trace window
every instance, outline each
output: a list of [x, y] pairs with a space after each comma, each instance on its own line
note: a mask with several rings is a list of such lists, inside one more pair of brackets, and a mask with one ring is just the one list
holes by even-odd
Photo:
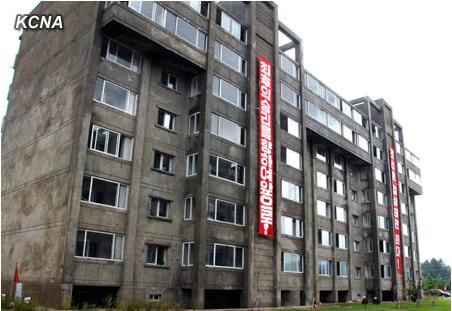
[[331, 216], [331, 207], [330, 203], [327, 203], [323, 201], [319, 200], [318, 199], [316, 203], [317, 207], [317, 214], [324, 217], [330, 218]]
[[117, 208], [122, 209], [126, 209], [127, 205], [128, 186], [120, 183], [92, 176], [84, 176], [83, 180], [81, 198], [82, 201], [106, 205]]
[[[196, 47], [205, 52], [206, 44], [206, 35], [201, 31], [183, 19], [170, 12], [157, 3], [149, 1], [131, 1], [127, 4], [133, 9], [152, 21]], [[201, 5], [202, 10], [203, 5]]]
[[375, 146], [373, 146], [373, 151], [374, 157], [381, 161], [383, 160], [383, 151], [379, 148]]
[[386, 197], [384, 193], [379, 191], [377, 191], [377, 203], [384, 206], [386, 205]]
[[334, 158], [334, 167], [340, 170], [343, 170], [343, 164], [344, 166], [343, 158], [339, 156], [335, 155]]
[[384, 172], [383, 172], [379, 169], [378, 168], [374, 168], [374, 171], [376, 180], [382, 183], [385, 183], [385, 176]]
[[404, 245], [403, 248], [404, 256], [408, 258], [410, 258], [411, 250], [410, 246], [406, 245]]
[[383, 253], [389, 254], [390, 252], [390, 245], [389, 241], [383, 240], [379, 240], [379, 250], [382, 254]]
[[348, 141], [353, 142], [353, 131], [351, 129], [344, 125], [342, 125], [342, 136], [348, 140]]
[[355, 241], [357, 240], [353, 241], [353, 251], [356, 252], [360, 252], [361, 250], [361, 242], [359, 241]]
[[372, 225], [372, 220], [371, 220], [372, 218], [371, 213], [364, 213], [363, 216], [363, 227], [366, 228], [370, 228]]
[[301, 219], [289, 217], [290, 216], [281, 216], [281, 234], [300, 238], [303, 237], [303, 222]]
[[360, 125], [364, 124], [363, 123], [363, 117], [361, 113], [356, 110], [353, 110], [352, 112], [353, 120]]
[[175, 115], [166, 111], [159, 109], [158, 112], [158, 117], [157, 124], [162, 127], [163, 127], [172, 131], [174, 131], [175, 119]]
[[327, 114], [323, 111], [317, 106], [310, 102], [306, 100], [307, 106], [307, 114], [319, 122], [325, 125], [327, 125]]
[[185, 198], [184, 207], [184, 220], [192, 220], [193, 218], [194, 202], [194, 198], [190, 196]]
[[103, 232], [79, 229], [77, 232], [75, 256], [80, 257], [112, 260], [122, 261], [123, 251], [123, 236], [118, 234]]
[[351, 199], [354, 201], [359, 201], [358, 195], [358, 191], [351, 189]]
[[325, 89], [315, 78], [308, 74], [305, 74], [306, 83], [307, 87], [317, 95], [323, 98], [324, 98], [325, 94]]
[[194, 258], [194, 242], [183, 242], [182, 245], [182, 266], [193, 266]]
[[196, 113], [190, 115], [189, 118], [189, 134], [191, 135], [198, 134], [200, 130], [200, 112], [196, 112]]
[[413, 271], [411, 267], [406, 267], [405, 270], [405, 279], [409, 280], [413, 278]]
[[346, 210], [342, 207], [338, 206], [335, 207], [336, 211], [336, 220], [343, 222], [346, 222], [347, 214]]
[[360, 217], [357, 215], [352, 215], [352, 222], [353, 226], [360, 227]]
[[282, 180], [281, 185], [282, 191], [281, 189], [282, 194], [282, 198], [283, 198], [297, 202], [301, 203], [302, 201], [302, 191], [301, 187], [285, 180]]
[[324, 189], [328, 189], [328, 176], [321, 172], [317, 172], [316, 174], [317, 178], [317, 184], [316, 182], [317, 187], [323, 188]]
[[327, 162], [327, 153], [325, 148], [321, 147], [316, 147], [316, 158], [324, 162]]
[[171, 202], [171, 201], [159, 198], [154, 197], [150, 197], [150, 216], [156, 217], [167, 218], [168, 218], [168, 214]]
[[374, 266], [371, 264], [366, 264], [365, 267], [365, 277], [368, 278], [374, 278], [375, 273], [374, 270]]
[[325, 89], [325, 98], [328, 103], [334, 107], [340, 110], [341, 108], [341, 101], [339, 97], [329, 89]]
[[397, 128], [395, 128], [394, 131], [394, 136], [395, 140], [400, 142], [401, 141], [400, 138], [401, 134], [400, 136], [401, 130]]
[[352, 118], [352, 109], [350, 105], [343, 100], [342, 101], [341, 109], [344, 114], [350, 118]]
[[364, 252], [373, 252], [373, 241], [370, 239], [364, 239], [363, 242], [363, 248]]
[[405, 184], [400, 181], [399, 182], [399, 189], [400, 193], [405, 194]]
[[281, 268], [282, 266], [282, 271], [287, 272], [291, 272], [302, 273], [303, 271], [303, 256], [298, 254], [283, 252], [282, 255], [282, 261]]
[[300, 138], [300, 123], [291, 118], [287, 116], [283, 115], [281, 115], [280, 118], [280, 126], [282, 130], [286, 131], [290, 134], [296, 136], [294, 137]]
[[244, 166], [240, 165], [235, 162], [222, 158], [210, 154], [209, 159], [209, 174], [212, 176], [224, 179], [243, 185], [245, 184], [245, 171]]
[[334, 192], [342, 196], [344, 196], [344, 184], [343, 182], [336, 179], [334, 179]]
[[217, 41], [215, 43], [215, 58], [225, 65], [242, 74], [246, 76], [247, 64], [246, 60], [237, 53], [232, 50], [226, 46]]
[[186, 177], [198, 175], [197, 174], [198, 160], [199, 154], [197, 153], [193, 154], [191, 154], [186, 157]]
[[362, 271], [361, 267], [355, 267], [355, 279], [361, 279], [362, 277]]
[[246, 110], [246, 101], [247, 93], [243, 91], [236, 86], [218, 77], [214, 76], [213, 79], [213, 95], [214, 95], [222, 99], [231, 104], [244, 110]]
[[416, 242], [416, 234], [414, 230], [413, 232], [412, 230], [411, 235], [412, 242]]
[[389, 218], [387, 217], [382, 216], [378, 216], [378, 228], [380, 229], [389, 230]]
[[403, 215], [407, 215], [408, 214], [406, 204], [402, 202], [400, 202], [400, 206], [401, 212]]
[[343, 277], [347, 277], [348, 275], [348, 263], [346, 262], [337, 262], [337, 276]]
[[222, 267], [236, 268], [241, 269], [243, 268], [244, 254], [243, 248], [238, 246], [228, 245], [214, 243], [207, 245], [207, 266]]
[[336, 247], [342, 249], [347, 249], [348, 239], [346, 235], [342, 234], [336, 234]]
[[402, 224], [402, 231], [403, 235], [408, 237], [409, 235], [408, 225], [403, 223]]
[[282, 70], [291, 76], [295, 79], [299, 80], [299, 75], [298, 66], [296, 63], [286, 56], [282, 54], [280, 56], [280, 66]]
[[229, 33], [237, 39], [243, 42], [244, 43], [246, 43], [247, 38], [246, 33], [246, 29], [230, 16], [224, 12], [218, 9], [217, 14], [216, 20], [217, 24], [221, 26], [225, 31]]
[[332, 263], [331, 261], [323, 260], [319, 260], [319, 275], [328, 276], [332, 276]]
[[101, 57], [105, 58], [110, 61], [120, 65], [128, 69], [138, 73], [140, 71], [141, 61], [141, 55], [132, 49], [123, 44], [109, 38], [104, 37], [102, 46], [101, 51]]
[[204, 75], [200, 74], [191, 78], [191, 86], [190, 97], [193, 97], [198, 95], [202, 93], [202, 80], [203, 76]]
[[388, 265], [381, 265], [380, 267], [381, 277], [384, 278], [391, 278], [391, 267]]
[[98, 77], [96, 80], [94, 100], [100, 102], [104, 104], [120, 110], [132, 115], [135, 115], [137, 96], [135, 93], [111, 82], [104, 80]]
[[400, 143], [396, 142], [396, 152], [401, 155], [403, 155], [403, 151], [401, 146]]
[[382, 137], [382, 131], [381, 127], [375, 124], [372, 124], [372, 134], [373, 134], [375, 138], [381, 139]]
[[243, 226], [245, 217], [245, 209], [243, 205], [238, 204], [231, 202], [219, 199], [212, 197], [208, 197], [208, 219], [211, 220], [233, 224]]
[[283, 83], [281, 83], [281, 98], [288, 103], [293, 106], [299, 109], [300, 107], [300, 96], [297, 91], [294, 90], [285, 84]]
[[286, 147], [282, 146], [281, 147], [281, 161], [286, 164], [295, 168], [299, 170], [301, 170], [302, 162], [301, 154]]
[[364, 202], [371, 202], [371, 193], [370, 189], [365, 189], [362, 191], [363, 197]]
[[167, 72], [162, 72], [161, 81], [162, 85], [163, 85], [168, 88], [173, 90], [177, 90], [177, 80], [178, 80], [176, 76]]
[[171, 155], [165, 154], [158, 151], [155, 151], [153, 168], [160, 171], [168, 173], [172, 173], [173, 169], [173, 167], [174, 157]]
[[319, 244], [325, 246], [332, 246], [332, 233], [326, 230], [319, 229], [318, 232], [318, 236]]
[[362, 149], [367, 152], [369, 152], [369, 145], [367, 140], [358, 134], [357, 133], [353, 133], [355, 134], [355, 144]]
[[159, 301], [161, 300], [161, 296], [163, 295], [160, 294], [150, 294], [149, 296], [149, 300], [152, 301]]
[[327, 114], [328, 127], [338, 134], [341, 135], [342, 133], [341, 127], [341, 123], [335, 118], [329, 114]]
[[212, 114], [211, 119], [211, 133], [215, 135], [240, 145], [245, 146], [246, 142], [245, 143], [246, 137], [246, 129], [235, 123], [215, 114]]
[[132, 158], [132, 154], [133, 140], [132, 138], [117, 132], [93, 124], [91, 127], [91, 134], [89, 137], [89, 149], [109, 154], [110, 155], [130, 161]]
[[209, 8], [209, 1], [183, 1], [194, 10], [206, 17], [208, 16]]
[[167, 258], [168, 248], [169, 247], [151, 244], [147, 246], [147, 259], [146, 263], [152, 265], [162, 266], [166, 266], [167, 262]]

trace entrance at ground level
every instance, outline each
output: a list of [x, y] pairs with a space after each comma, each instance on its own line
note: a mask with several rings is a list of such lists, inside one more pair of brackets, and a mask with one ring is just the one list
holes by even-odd
[[382, 301], [393, 301], [394, 297], [393, 292], [391, 291], [382, 291]]
[[332, 291], [320, 291], [320, 302], [325, 303], [334, 303], [335, 301], [334, 292]]
[[348, 295], [348, 291], [345, 291], [341, 290], [343, 291], [338, 291], [338, 302], [347, 302], [349, 300]]
[[298, 306], [299, 304], [299, 300], [298, 302], [299, 297], [298, 296], [298, 291], [282, 290], [281, 293], [281, 306]]
[[119, 287], [102, 286], [87, 286], [73, 285], [72, 294], [72, 305], [81, 308], [85, 305], [100, 307], [111, 307], [115, 303], [118, 293]]
[[205, 309], [226, 308], [240, 308], [241, 304], [241, 290], [205, 290]]

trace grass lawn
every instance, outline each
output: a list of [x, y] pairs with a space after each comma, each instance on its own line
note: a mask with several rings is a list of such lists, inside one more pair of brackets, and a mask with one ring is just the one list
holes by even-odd
[[[422, 299], [417, 307], [415, 303], [409, 302], [404, 302], [400, 304], [400, 310], [408, 310], [425, 311], [429, 310], [442, 311], [451, 311], [451, 298], [440, 298], [436, 297], [433, 307], [431, 298]], [[325, 305], [319, 309], [323, 311], [354, 310], [384, 311], [389, 310], [399, 310], [398, 304], [385, 302], [379, 305], [368, 304], [366, 310], [364, 305], [360, 304], [349, 304], [333, 305], [329, 306]], [[289, 310], [296, 310], [294, 309], [286, 309]]]

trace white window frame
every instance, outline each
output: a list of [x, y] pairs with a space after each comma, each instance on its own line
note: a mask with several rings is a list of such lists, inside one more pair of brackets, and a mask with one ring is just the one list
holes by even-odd
[[[166, 173], [173, 174], [174, 165], [174, 161], [175, 157], [172, 155], [162, 152], [158, 150], [154, 150], [154, 156], [153, 169]], [[163, 169], [163, 157], [166, 156], [170, 158], [170, 162], [169, 169], [168, 171], [164, 170]], [[160, 161], [159, 166], [158, 168], [154, 167], [155, 163], [155, 158], [157, 154], [158, 152], [160, 155]]]
[[[217, 53], [215, 52], [215, 59], [216, 59], [221, 63], [226, 66], [243, 75], [246, 77], [247, 75], [247, 62], [246, 58], [245, 58], [235, 51], [224, 44], [218, 41], [215, 41], [215, 49], [216, 49], [218, 45], [219, 50], [218, 53], [219, 58], [216, 57]], [[237, 56], [237, 68], [235, 68], [224, 62], [223, 57], [223, 50], [224, 48], [229, 50], [229, 51]], [[244, 62], [244, 70], [242, 73], [242, 64]]]
[[[289, 200], [294, 202], [301, 203], [303, 202], [303, 197], [302, 186], [296, 184], [286, 180], [282, 179], [281, 182], [281, 195], [283, 199]], [[285, 197], [283, 194], [284, 184], [286, 184], [289, 186], [293, 186], [297, 187], [298, 191], [298, 201], [288, 197]]]
[[[169, 247], [167, 246], [155, 244], [149, 244], [151, 243], [147, 244], [146, 260], [146, 264], [148, 265], [162, 267], [166, 267], [168, 264], [168, 255]], [[154, 262], [149, 262], [148, 259], [149, 247], [152, 247], [150, 246], [155, 246], [157, 249], [155, 258]], [[164, 264], [157, 264], [157, 260], [160, 249], [163, 249], [164, 251]]]
[[[317, 214], [318, 215], [323, 217], [330, 218], [331, 216], [331, 204], [327, 202], [321, 200], [317, 200], [316, 202]], [[325, 211], [325, 215], [319, 213], [319, 203], [320, 201], [322, 206], [323, 205], [325, 205], [320, 207], [323, 208], [324, 206]]]
[[361, 252], [361, 241], [355, 240], [353, 242], [353, 251], [356, 252]]
[[[209, 243], [213, 245], [213, 263], [212, 265], [208, 264], [205, 265], [208, 267], [213, 267], [231, 269], [243, 269], [244, 265], [244, 248], [240, 246], [231, 245], [218, 243]], [[226, 266], [220, 266], [216, 265], [216, 247], [218, 246], [222, 246], [234, 248], [233, 259], [234, 267]], [[235, 267], [237, 251], [235, 251], [239, 248], [242, 249], [242, 254], [241, 267]]]
[[[294, 107], [298, 109], [300, 109], [300, 97], [301, 99], [299, 92], [298, 92], [289, 86], [285, 83], [281, 82], [280, 85], [280, 96], [283, 101]], [[292, 100], [291, 100], [287, 98], [283, 97], [283, 87], [287, 88], [289, 91], [293, 92], [293, 96]]]
[[[213, 113], [212, 112], [212, 116], [216, 116], [218, 121], [216, 125], [217, 131], [219, 132], [215, 133], [214, 132], [212, 128], [212, 124], [213, 120], [211, 120], [210, 131], [211, 134], [226, 140], [240, 146], [245, 147], [246, 147], [246, 131], [248, 130], [235, 122], [225, 118], [217, 114]], [[227, 122], [236, 126], [240, 129], [240, 134], [239, 141], [241, 140], [242, 132], [243, 130], [244, 140], [244, 144], [231, 140], [230, 139], [225, 137], [222, 131], [220, 126], [222, 122]]]
[[[94, 151], [125, 160], [130, 161], [132, 160], [133, 146], [134, 140], [132, 137], [128, 136], [116, 131], [94, 124], [92, 124], [91, 128], [89, 149]], [[117, 134], [115, 155], [107, 152], [108, 151], [101, 151], [95, 148], [97, 141], [97, 135], [94, 134], [97, 130], [101, 129], [107, 132], [104, 150], [108, 150], [109, 138], [110, 133], [114, 133]], [[130, 145], [129, 158], [124, 158], [119, 156], [120, 152], [121, 138], [123, 137], [127, 138], [131, 141]]]
[[[123, 112], [134, 116], [136, 115], [136, 111], [138, 99], [138, 94], [130, 90], [112, 82], [99, 77], [96, 78], [96, 84], [98, 80], [102, 81], [101, 99], [100, 100], [93, 98], [94, 101], [110, 107], [112, 108]], [[127, 97], [124, 110], [115, 106], [105, 102], [105, 84], [108, 83], [114, 86], [122, 89], [126, 91], [127, 93]]]
[[[343, 223], [347, 223], [347, 210], [343, 207], [341, 206], [337, 206], [336, 204], [335, 209], [335, 217], [336, 215], [335, 219], [338, 221]], [[343, 218], [345, 219], [339, 219], [338, 216], [338, 211], [342, 210]]]
[[[170, 209], [171, 205], [171, 201], [166, 199], [161, 198], [156, 196], [150, 196], [149, 215], [151, 217], [167, 219], [169, 218]], [[160, 213], [160, 209], [163, 202], [164, 201], [168, 204], [166, 210], [166, 216], [161, 216]], [[157, 203], [156, 215], [152, 215], [151, 213], [152, 205], [152, 200], [157, 200], [158, 204]]]
[[[113, 261], [122, 262], [124, 253], [124, 244], [125, 236], [120, 234], [113, 233], [100, 231], [84, 229], [77, 229], [77, 233], [79, 231], [84, 231], [84, 236], [83, 251], [82, 256], [79, 256], [75, 255], [75, 257], [82, 258], [86, 258], [98, 260]], [[89, 232], [108, 235], [113, 236], [112, 243], [112, 250], [111, 257], [110, 259], [106, 258], [91, 257], [85, 256], [87, 237], [87, 233]], [[115, 255], [115, 250], [116, 238], [117, 236], [122, 238], [121, 252], [120, 257], [122, 259], [114, 259]]]
[[378, 215], [378, 228], [381, 229], [385, 230], [389, 230], [389, 218], [381, 215]]
[[[186, 177], [196, 176], [197, 175], [199, 160], [199, 153], [194, 153], [186, 156]], [[190, 163], [193, 166], [191, 167], [190, 168]]]
[[[338, 261], [337, 264], [337, 273], [336, 273], [338, 277], [348, 277], [349, 269], [349, 263], [347, 262], [342, 262]], [[343, 270], [345, 264], [345, 274]]]
[[[200, 112], [197, 112], [190, 115], [189, 116], [189, 129], [188, 131], [190, 135], [195, 135], [199, 134], [200, 130]], [[191, 131], [192, 127], [192, 123], [193, 125], [193, 132]]]
[[[292, 253], [288, 252], [284, 252], [282, 253], [283, 257], [282, 270], [283, 272], [292, 273], [304, 273], [304, 256], [300, 254]], [[299, 271], [286, 270], [285, 267], [286, 255], [289, 256], [297, 256], [299, 261]]]
[[[212, 89], [213, 95], [230, 104], [244, 111], [248, 110], [247, 109], [247, 92], [246, 92], [234, 84], [220, 77], [221, 76], [214, 75]], [[237, 90], [237, 103], [235, 103], [223, 96], [223, 89], [222, 87], [223, 83], [227, 84]], [[242, 99], [242, 94], [246, 94], [244, 95], [244, 99], [243, 108], [242, 106], [241, 97]], [[218, 79], [218, 92], [216, 89], [216, 83], [215, 79]]]
[[[239, 41], [245, 44], [247, 43], [247, 32], [245, 29], [245, 37], [243, 41], [241, 39], [242, 25], [235, 19], [225, 12], [221, 10], [221, 22], [220, 27]], [[234, 28], [238, 28], [239, 32], [238, 33], [234, 33]]]
[[[297, 238], [303, 238], [304, 234], [304, 224], [302, 219], [289, 216], [281, 215], [281, 235], [289, 236]], [[285, 226], [285, 218], [287, 218], [290, 223], [291, 224], [289, 229], [291, 233], [289, 233], [284, 230]]]
[[[332, 237], [332, 233], [330, 231], [323, 229], [319, 229], [320, 233], [321, 240], [320, 238], [319, 243], [321, 246], [328, 247], [332, 247], [333, 245]], [[327, 233], [328, 235], [328, 244], [324, 244], [325, 241], [323, 241], [324, 235], [324, 233]]]
[[[105, 59], [116, 64], [133, 72], [140, 73], [141, 66], [142, 62], [142, 55], [134, 49], [133, 49], [122, 43], [107, 36], [104, 36], [104, 40], [108, 40], [106, 51]], [[112, 41], [119, 46], [120, 46], [124, 47], [132, 52], [132, 56], [131, 65], [132, 66], [128, 67], [122, 64], [117, 61], [118, 58], [117, 51], [114, 59], [113, 59], [108, 56], [112, 53], [109, 52], [110, 49], [110, 45]], [[137, 58], [137, 70], [133, 70], [134, 66], [135, 58]]]
[[343, 181], [336, 179], [334, 179], [334, 192], [339, 195], [344, 196], [345, 196], [345, 183]]
[[[346, 234], [336, 233], [336, 241], [337, 243], [336, 248], [339, 249], [348, 249], [348, 236]], [[344, 245], [341, 246], [342, 242], [343, 242]], [[343, 241], [341, 241], [342, 239]], [[345, 247], [342, 247], [343, 246]]]
[[202, 93], [201, 82], [202, 74], [200, 74], [195, 76], [194, 75], [191, 79], [190, 96], [190, 97], [194, 97]]
[[[333, 275], [332, 262], [333, 261], [325, 260], [320, 259], [319, 261], [319, 265], [318, 267], [319, 271], [319, 275], [322, 276], [326, 276], [331, 277]], [[325, 264], [326, 262], [326, 267], [327, 273], [322, 273], [322, 268], [321, 270], [322, 264]]]
[[[190, 242], [183, 242], [182, 245], [182, 251], [181, 266], [188, 267], [193, 266], [193, 262], [190, 262], [191, 259], [191, 255], [194, 251], [194, 242], [192, 241], [188, 241]], [[187, 246], [187, 250], [188, 254], [187, 258], [188, 262], [185, 262], [185, 246]]]
[[[302, 170], [302, 156], [300, 153], [293, 150], [285, 146], [281, 146], [281, 148], [285, 149], [286, 157], [285, 161], [283, 163], [298, 170]], [[295, 166], [291, 164], [287, 161], [290, 157], [287, 155], [291, 154], [295, 156], [295, 153], [298, 157], [298, 166]], [[281, 153], [282, 155], [282, 152]]]
[[[245, 206], [240, 204], [222, 199], [217, 198], [212, 196], [208, 196], [207, 200], [211, 199], [215, 200], [215, 210], [214, 215], [215, 213], [215, 218], [210, 218], [208, 214], [207, 219], [211, 221], [239, 226], [244, 227], [246, 222], [245, 217], [246, 213], [245, 210]], [[218, 201], [221, 201], [229, 204], [233, 204], [234, 206], [234, 222], [231, 222], [218, 220]], [[238, 206], [242, 206], [242, 214], [243, 224], [241, 224], [237, 223], [237, 208]]]
[[[158, 108], [157, 119], [157, 126], [171, 131], [175, 131], [175, 124], [176, 118], [175, 114], [172, 113], [160, 108]], [[163, 113], [164, 115], [164, 124], [159, 124], [159, 117], [160, 113]], [[169, 126], [165, 126], [165, 121], [168, 115], [169, 119]]]
[[[299, 65], [294, 61], [287, 56], [282, 53], [280, 53], [280, 67], [282, 71], [283, 71], [293, 78], [299, 81], [300, 75]], [[283, 66], [283, 59], [285, 59], [293, 65], [295, 69], [295, 75], [294, 77], [293, 73], [286, 71]]]
[[316, 174], [316, 186], [319, 188], [325, 189], [329, 189], [329, 176], [323, 172], [317, 171]]
[[[184, 219], [185, 221], [194, 219], [193, 218], [193, 212], [195, 200], [194, 197], [190, 196], [189, 196], [184, 199]], [[188, 204], [190, 205], [187, 205]]]
[[[210, 154], [209, 157], [209, 162], [210, 160], [210, 156], [217, 158], [216, 159], [216, 173], [217, 175], [212, 175], [209, 170], [209, 176], [210, 176], [236, 184], [243, 186], [245, 186], [246, 171], [245, 166], [240, 164], [236, 162], [217, 155]], [[236, 181], [234, 181], [218, 176], [219, 170], [219, 160], [217, 159], [221, 159], [228, 162], [232, 163], [235, 167], [236, 176], [235, 177]], [[238, 171], [237, 167], [240, 166], [243, 168], [243, 184], [238, 182]]]
[[[128, 201], [129, 187], [127, 184], [123, 184], [119, 182], [114, 181], [99, 177], [91, 175], [84, 175], [84, 177], [89, 177], [90, 181], [89, 196], [87, 201], [81, 199], [81, 201], [86, 202], [92, 204], [114, 208], [121, 210], [127, 210]], [[93, 180], [94, 179], [96, 179], [112, 183], [117, 185], [117, 191], [115, 199], [115, 206], [110, 205], [91, 201], [92, 194]], [[125, 187], [125, 193], [124, 204], [124, 208], [119, 207], [120, 196], [120, 192], [121, 186]]]

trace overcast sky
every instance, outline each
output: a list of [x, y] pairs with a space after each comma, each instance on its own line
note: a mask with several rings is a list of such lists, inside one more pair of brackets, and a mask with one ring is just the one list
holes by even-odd
[[[443, 258], [448, 264], [452, 264], [451, 237], [452, 183], [452, 149], [451, 144], [452, 94], [452, 1], [380, 0], [376, 1], [354, 0], [333, 0], [289, 1], [279, 0], [279, 19], [303, 39], [305, 67], [344, 98], [349, 100], [359, 97], [383, 98], [393, 107], [395, 118], [403, 125], [406, 146], [421, 158], [423, 196], [417, 197], [417, 218], [419, 230], [421, 259]], [[7, 91], [12, 79], [14, 58], [19, 46], [18, 32], [13, 29], [15, 14], [31, 12], [38, 1], [4, 1], [0, 14], [0, 20], [2, 28], [2, 45], [0, 61], [0, 116], [5, 115]]]

